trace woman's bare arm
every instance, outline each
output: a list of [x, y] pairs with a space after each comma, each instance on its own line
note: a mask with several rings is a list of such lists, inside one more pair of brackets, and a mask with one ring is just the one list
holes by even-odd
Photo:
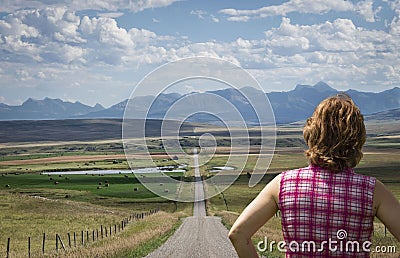
[[258, 257], [255, 247], [252, 243], [251, 238], [255, 232], [269, 220], [278, 210], [278, 199], [281, 175], [279, 175], [269, 182], [259, 194], [245, 209], [233, 225], [229, 233], [229, 237], [237, 252], [240, 257]]
[[385, 187], [383, 183], [376, 179], [374, 197], [374, 207], [376, 211], [376, 215], [380, 221], [384, 223], [390, 232], [400, 241], [400, 224], [399, 220], [400, 210], [400, 203], [392, 193]]

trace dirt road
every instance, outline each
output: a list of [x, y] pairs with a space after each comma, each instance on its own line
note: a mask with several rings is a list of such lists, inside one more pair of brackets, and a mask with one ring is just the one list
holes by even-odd
[[171, 257], [176, 258], [215, 258], [224, 258], [237, 257], [237, 255], [227, 236], [229, 231], [222, 225], [220, 217], [206, 216], [206, 212], [204, 199], [204, 188], [200, 177], [200, 173], [198, 165], [198, 156], [197, 151], [194, 151], [194, 162], [196, 182], [195, 185], [195, 199], [200, 201], [196, 201], [194, 204], [193, 216], [184, 219], [182, 224], [174, 234], [159, 248], [147, 256], [147, 258]]

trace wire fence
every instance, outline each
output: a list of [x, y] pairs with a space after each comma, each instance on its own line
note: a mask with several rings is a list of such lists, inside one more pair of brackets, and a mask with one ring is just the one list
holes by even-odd
[[[44, 255], [48, 252], [59, 252], [64, 250], [86, 245], [112, 236], [117, 234], [124, 230], [128, 224], [136, 220], [140, 220], [146, 217], [156, 213], [159, 211], [159, 207], [155, 209], [152, 209], [147, 212], [138, 213], [134, 213], [128, 217], [123, 218], [119, 223], [115, 223], [112, 225], [106, 225], [108, 226], [100, 225], [96, 229], [90, 230], [84, 230], [80, 231], [70, 232], [64, 235], [56, 233], [55, 235], [49, 235], [45, 233], [40, 237], [41, 241], [41, 254]], [[26, 257], [32, 257], [32, 238], [29, 236], [27, 239]], [[6, 258], [11, 258], [12, 248], [12, 238], [7, 238], [6, 253]]]

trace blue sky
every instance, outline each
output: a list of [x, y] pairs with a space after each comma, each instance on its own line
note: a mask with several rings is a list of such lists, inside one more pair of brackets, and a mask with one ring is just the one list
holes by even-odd
[[[224, 0], [218, 1], [204, 0], [200, 1], [152, 0], [5, 0], [0, 7], [0, 102], [13, 105], [20, 104], [30, 97], [41, 99], [48, 97], [80, 102], [91, 105], [98, 103], [108, 106], [128, 98], [135, 85], [148, 73], [163, 64], [186, 57], [203, 56], [223, 58], [244, 68], [256, 78], [266, 92], [291, 90], [298, 84], [314, 84], [322, 80], [339, 90], [353, 89], [378, 92], [400, 85], [400, 0], [373, 0], [351, 1], [338, 0], [238, 1]], [[193, 86], [188, 91], [197, 89]]]

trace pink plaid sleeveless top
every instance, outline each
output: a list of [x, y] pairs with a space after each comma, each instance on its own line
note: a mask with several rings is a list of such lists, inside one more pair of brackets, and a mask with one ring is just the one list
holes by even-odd
[[373, 196], [375, 184], [375, 178], [354, 173], [353, 169], [347, 169], [337, 174], [316, 166], [309, 166], [309, 167], [283, 172], [280, 184], [279, 205], [281, 213], [283, 234], [286, 245], [286, 257], [369, 257], [368, 249], [372, 246], [365, 241], [370, 241], [373, 229]]

